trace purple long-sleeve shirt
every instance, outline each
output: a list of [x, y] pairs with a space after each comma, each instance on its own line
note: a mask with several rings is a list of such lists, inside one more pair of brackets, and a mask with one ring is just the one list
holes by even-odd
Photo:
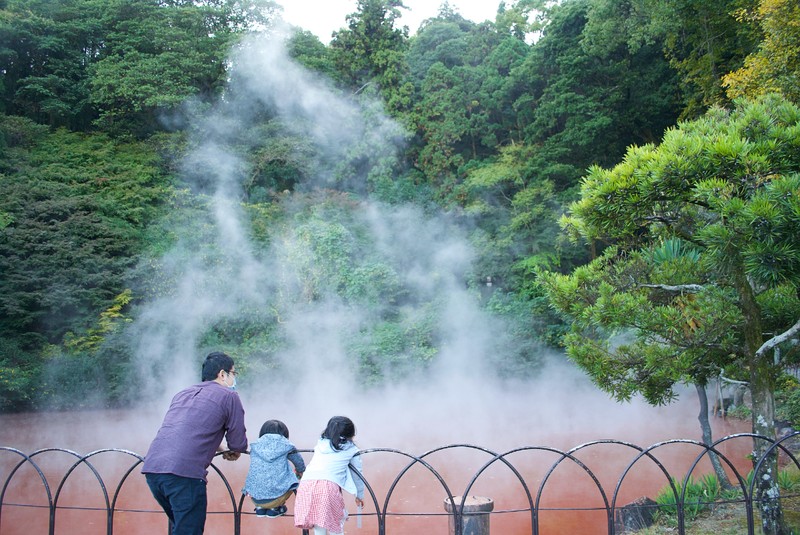
[[185, 389], [175, 395], [165, 416], [162, 424], [146, 455], [142, 470], [143, 473], [167, 473], [189, 478], [206, 479], [207, 470], [224, 436], [231, 451], [245, 452], [248, 446], [244, 421], [244, 411], [238, 393], [213, 381], [206, 381]]

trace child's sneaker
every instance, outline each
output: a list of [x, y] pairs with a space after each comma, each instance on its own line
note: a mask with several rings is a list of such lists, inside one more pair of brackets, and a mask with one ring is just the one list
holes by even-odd
[[288, 508], [284, 505], [278, 506], [280, 507], [268, 509], [264, 509], [265, 513], [263, 514], [269, 518], [273, 518], [277, 517], [282, 516], [287, 513]]
[[264, 508], [258, 507], [255, 508], [255, 513], [257, 517], [262, 518], [263, 518], [268, 516], [268, 512], [269, 510]]

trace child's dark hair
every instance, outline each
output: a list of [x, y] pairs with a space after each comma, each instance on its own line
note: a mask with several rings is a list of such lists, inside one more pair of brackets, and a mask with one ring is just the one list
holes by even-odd
[[356, 433], [356, 429], [354, 423], [348, 418], [344, 416], [334, 416], [329, 421], [326, 428], [321, 434], [321, 438], [325, 438], [330, 440], [332, 447], [336, 450], [341, 450], [343, 445], [354, 437]]
[[260, 437], [266, 434], [278, 434], [283, 436], [288, 439], [289, 437], [289, 432], [288, 428], [285, 423], [279, 420], [267, 420], [262, 426], [259, 433], [259, 437]]

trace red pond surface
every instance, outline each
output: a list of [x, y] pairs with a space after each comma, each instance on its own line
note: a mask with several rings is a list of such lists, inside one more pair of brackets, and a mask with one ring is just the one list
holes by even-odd
[[[33, 457], [46, 476], [51, 496], [58, 501], [54, 532], [60, 535], [107, 534], [107, 510], [104, 485], [111, 503], [120, 489], [114, 506], [113, 533], [120, 535], [167, 533], [167, 523], [147, 489], [133, 456], [118, 452], [99, 453], [91, 458], [97, 474], [81, 463], [65, 480], [65, 476], [78, 459], [67, 453], [49, 450]], [[640, 451], [622, 445], [604, 443], [582, 448], [573, 455], [591, 471], [597, 482], [576, 462], [564, 461], [549, 476], [539, 503], [539, 532], [544, 535], [599, 534], [609, 532], [603, 496], [610, 502], [621, 476]], [[81, 455], [104, 448], [127, 448], [143, 455], [161, 417], [130, 411], [0, 415], [0, 446], [14, 447], [28, 454], [45, 447], [69, 447]], [[444, 504], [447, 494], [438, 478], [418, 463], [396, 481], [410, 459], [392, 452], [367, 451], [364, 455], [365, 476], [375, 492], [381, 510], [387, 510], [386, 534], [446, 534], [449, 530]], [[9, 481], [0, 511], [0, 535], [34, 535], [47, 533], [49, 517], [47, 491], [40, 476], [30, 464], [24, 463]], [[492, 498], [495, 507], [490, 519], [492, 533], [506, 535], [531, 534], [531, 516], [524, 486], [509, 467], [498, 461], [482, 472], [468, 494]], [[544, 477], [561, 456], [552, 449], [566, 450], [593, 440], [583, 435], [544, 432], [541, 427], [531, 434], [531, 440], [510, 445], [497, 440], [493, 451], [507, 451], [528, 446], [539, 447], [509, 454], [506, 458], [523, 479], [535, 501]], [[424, 459], [440, 474], [453, 495], [463, 494], [469, 482], [493, 456], [478, 450], [460, 447], [437, 451]], [[639, 459], [621, 485], [617, 507], [643, 496], [654, 497], [667, 483], [664, 475], [652, 460]], [[222, 479], [212, 470], [209, 476], [209, 512], [206, 534], [233, 534], [232, 499]], [[637, 422], [636, 444], [645, 447], [668, 438], [695, 437], [698, 433], [695, 418], [655, 423], [652, 428]], [[701, 450], [687, 444], [667, 444], [652, 452], [672, 476], [682, 479]], [[241, 533], [299, 534], [292, 524], [292, 500], [286, 517], [275, 519], [256, 518], [246, 498]], [[248, 464], [246, 455], [236, 462], [217, 461], [238, 504]], [[347, 534], [377, 534], [376, 510], [368, 495], [360, 525], [354, 516], [347, 521]], [[748, 470], [746, 456], [752, 446], [748, 439], [737, 439], [723, 445], [723, 453], [736, 462], [743, 474]], [[21, 457], [7, 450], [0, 452], [0, 484], [4, 484]], [[716, 437], [748, 430], [744, 422], [714, 420]], [[416, 455], [437, 448], [418, 436], [420, 450], [388, 443], [380, 445]], [[361, 448], [369, 450], [377, 440], [372, 436], [361, 437]], [[693, 474], [710, 473], [709, 463], [703, 459]], [[345, 497], [351, 514], [356, 512], [352, 497]], [[295, 439], [299, 448], [309, 449], [314, 445]], [[387, 507], [384, 502], [391, 485], [395, 485]], [[119, 481], [130, 472], [123, 486]], [[248, 421], [249, 429], [259, 427]], [[490, 447], [473, 440], [477, 446]]]

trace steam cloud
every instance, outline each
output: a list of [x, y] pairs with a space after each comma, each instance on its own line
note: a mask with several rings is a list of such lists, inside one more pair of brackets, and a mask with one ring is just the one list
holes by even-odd
[[[635, 427], [646, 427], [645, 421], [661, 421], [660, 430], [664, 432], [666, 413], [638, 402], [620, 406], [589, 385], [583, 376], [559, 357], [548, 356], [539, 380], [502, 381], [493, 374], [491, 358], [505, 337], [505, 326], [482, 311], [463, 281], [474, 257], [464, 233], [443, 214], [429, 216], [413, 206], [389, 206], [360, 199], [360, 224], [369, 230], [369, 239], [398, 277], [398, 282], [420, 301], [440, 303], [443, 312], [437, 330], [441, 344], [433, 365], [379, 390], [360, 384], [346, 356], [348, 338], [359, 331], [368, 313], [329, 295], [295, 300], [296, 306], [279, 314], [281, 348], [270, 367], [256, 365], [245, 371], [241, 389], [251, 441], [264, 419], [279, 418], [288, 423], [292, 438], [300, 447], [310, 447], [330, 416], [345, 413], [356, 422], [362, 447], [387, 446], [419, 451], [425, 446], [472, 441], [481, 445], [498, 447], [547, 442], [569, 434], [568, 447], [582, 431], [587, 439], [610, 436], [632, 439]], [[284, 47], [285, 35], [275, 32], [244, 43], [234, 56], [231, 86], [222, 102], [200, 124], [182, 169], [209, 196], [211, 211], [175, 231], [183, 238], [162, 262], [169, 290], [146, 306], [133, 330], [139, 343], [137, 361], [147, 381], [143, 394], [156, 400], [158, 419], [172, 393], [199, 380], [200, 337], [210, 324], [250, 311], [274, 319], [269, 303], [274, 295], [298, 296], [308, 290], [303, 271], [320, 267], [301, 264], [303, 244], [292, 227], [278, 226], [268, 255], [257, 256], [240, 199], [248, 167], [232, 148], [265, 107], [281, 118], [284, 128], [313, 145], [313, 168], [317, 171], [309, 182], [297, 185], [297, 190], [309, 191], [330, 186], [350, 147], [364, 145], [375, 159], [396, 157], [398, 146], [385, 141], [402, 141], [403, 131], [373, 104], [366, 107], [334, 92], [326, 82], [290, 60]], [[350, 182], [336, 186], [353, 192], [364, 186], [365, 175], [353, 172]], [[213, 247], [196, 241], [199, 236], [213, 236]], [[672, 407], [669, 411], [680, 421], [686, 418]], [[167, 374], [150, 374], [153, 369], [169, 369]], [[402, 313], [420, 313], [411, 306]]]

